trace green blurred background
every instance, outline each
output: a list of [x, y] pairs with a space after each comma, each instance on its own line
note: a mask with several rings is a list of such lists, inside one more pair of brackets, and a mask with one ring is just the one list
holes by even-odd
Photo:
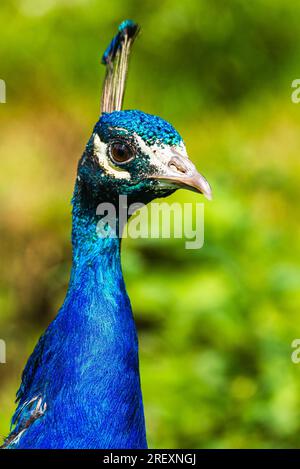
[[[185, 250], [183, 240], [125, 240], [123, 247], [123, 264], [128, 289], [139, 330], [141, 372], [149, 443], [150, 447], [206, 448], [299, 447], [300, 421], [300, 366], [291, 362], [291, 341], [300, 336], [299, 204], [300, 146], [300, 106], [291, 102], [291, 81], [300, 77], [300, 2], [290, 0], [154, 0], [141, 2], [137, 0], [8, 0], [0, 5], [1, 30], [0, 77], [7, 83], [7, 103], [0, 105], [1, 140], [0, 205], [0, 337], [7, 342], [7, 364], [0, 365], [0, 436], [7, 434], [22, 369], [40, 334], [55, 315], [64, 298], [70, 269], [70, 204], [77, 163], [99, 113], [99, 102], [104, 70], [100, 65], [100, 56], [121, 20], [131, 17], [143, 26], [132, 57], [124, 108], [140, 109], [169, 119], [184, 137], [190, 156], [212, 184], [215, 200], [205, 204], [205, 246], [199, 250]], [[179, 191], [169, 201], [200, 201], [196, 194]]]

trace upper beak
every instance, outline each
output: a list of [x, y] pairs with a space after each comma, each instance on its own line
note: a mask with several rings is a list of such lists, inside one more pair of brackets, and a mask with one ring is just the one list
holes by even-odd
[[170, 182], [176, 186], [197, 192], [203, 194], [208, 200], [212, 200], [212, 190], [207, 180], [197, 170], [194, 164], [185, 156], [179, 153], [174, 150], [171, 157], [163, 171], [162, 174], [157, 174], [150, 177], [168, 182]]

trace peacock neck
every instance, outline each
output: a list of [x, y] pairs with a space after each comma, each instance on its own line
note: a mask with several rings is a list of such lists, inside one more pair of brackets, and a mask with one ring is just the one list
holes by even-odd
[[[73, 259], [71, 278], [67, 296], [56, 322], [56, 328], [63, 337], [63, 348], [68, 357], [64, 357], [67, 363], [64, 367], [68, 377], [70, 388], [76, 389], [77, 395], [71, 399], [78, 407], [70, 411], [69, 419], [78, 414], [83, 417], [82, 428], [87, 438], [93, 439], [93, 447], [121, 447], [128, 448], [146, 447], [144, 416], [140, 384], [137, 335], [129, 299], [127, 295], [123, 278], [120, 259], [120, 240], [116, 237], [100, 238], [97, 233], [97, 224], [100, 218], [96, 216], [96, 208], [100, 200], [95, 201], [85, 198], [85, 194], [77, 182], [73, 200], [73, 225], [72, 229]], [[76, 419], [76, 432], [80, 425]]]

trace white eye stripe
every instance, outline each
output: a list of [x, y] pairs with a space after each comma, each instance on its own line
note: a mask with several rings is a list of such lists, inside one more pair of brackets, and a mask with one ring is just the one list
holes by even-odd
[[97, 133], [95, 133], [93, 141], [94, 143], [94, 155], [97, 157], [99, 164], [105, 173], [115, 178], [122, 179], [131, 179], [131, 176], [129, 172], [119, 168], [111, 165], [107, 157], [107, 144], [101, 141]]
[[[142, 153], [148, 156], [151, 165], [153, 165], [159, 171], [164, 174], [168, 166], [170, 159], [174, 154], [174, 150], [187, 158], [188, 158], [185, 146], [183, 142], [175, 146], [154, 144], [149, 147], [140, 136], [135, 133], [134, 132], [133, 137], [141, 152]], [[100, 140], [99, 136], [96, 132], [93, 136], [94, 148], [94, 155], [96, 156], [99, 163], [105, 174], [107, 174], [114, 178], [131, 180], [131, 174], [118, 166], [114, 166], [107, 156], [108, 145]]]
[[185, 146], [183, 142], [178, 145], [174, 146], [166, 145], [160, 145], [154, 144], [149, 146], [145, 143], [143, 139], [136, 134], [133, 135], [135, 139], [142, 152], [142, 153], [146, 154], [149, 158], [150, 164], [154, 166], [159, 170], [160, 170], [162, 175], [166, 171], [168, 163], [174, 154], [174, 150], [187, 158], [188, 158]]

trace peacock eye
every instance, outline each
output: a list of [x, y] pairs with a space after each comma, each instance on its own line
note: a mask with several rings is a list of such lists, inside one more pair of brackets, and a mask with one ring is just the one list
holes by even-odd
[[127, 162], [133, 158], [134, 154], [133, 150], [128, 144], [121, 142], [116, 142], [111, 145], [110, 150], [111, 157], [114, 162], [118, 164], [126, 163]]

